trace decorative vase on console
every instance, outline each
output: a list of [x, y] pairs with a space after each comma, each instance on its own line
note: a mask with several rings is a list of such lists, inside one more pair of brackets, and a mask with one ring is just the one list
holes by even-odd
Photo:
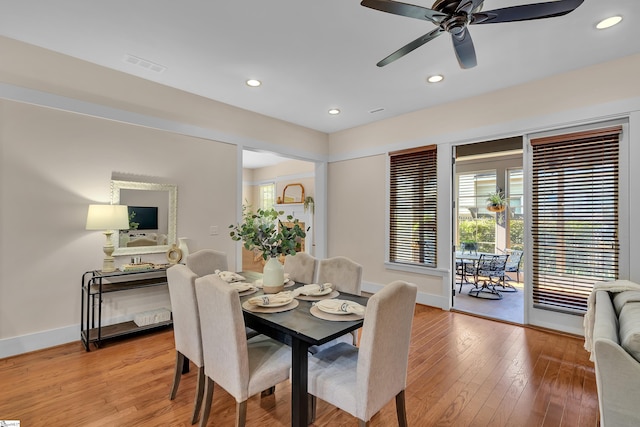
[[298, 219], [294, 219], [292, 215], [287, 216], [288, 226], [285, 226], [279, 218], [285, 212], [279, 212], [274, 209], [258, 209], [255, 213], [249, 206], [243, 206], [243, 217], [241, 223], [229, 226], [232, 230], [229, 234], [234, 241], [243, 241], [246, 249], [251, 251], [255, 249], [260, 253], [263, 259], [267, 261], [263, 269], [263, 288], [265, 293], [276, 293], [282, 291], [284, 283], [284, 265], [278, 261], [279, 255], [295, 255], [298, 242], [306, 237], [306, 232], [300, 227]]
[[189, 255], [189, 251], [187, 243], [188, 238], [184, 237], [181, 237], [177, 239], [179, 240], [178, 248], [181, 250], [182, 254], [182, 261], [186, 261], [186, 257]]

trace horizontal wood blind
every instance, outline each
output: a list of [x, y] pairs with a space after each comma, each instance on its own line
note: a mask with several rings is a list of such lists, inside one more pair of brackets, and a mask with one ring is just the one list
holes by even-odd
[[390, 153], [390, 237], [389, 256], [391, 262], [415, 264], [431, 267], [437, 267], [437, 220], [436, 216], [437, 208], [437, 146], [429, 146], [409, 150]]
[[596, 281], [611, 280], [618, 278], [618, 176], [620, 127], [591, 131], [531, 140], [533, 155], [532, 173], [533, 299], [535, 307], [582, 315], [586, 311], [587, 299]]

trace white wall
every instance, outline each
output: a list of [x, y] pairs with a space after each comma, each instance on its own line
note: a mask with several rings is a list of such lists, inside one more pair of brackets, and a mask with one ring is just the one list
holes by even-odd
[[[227, 226], [237, 221], [240, 207], [241, 155], [243, 146], [272, 151], [276, 146], [283, 154], [323, 162], [327, 152], [327, 135], [243, 110], [0, 37], [3, 59], [0, 63], [0, 312], [0, 358], [61, 343], [79, 340], [81, 273], [102, 266], [104, 235], [84, 229], [88, 203], [109, 203], [111, 176], [129, 176], [137, 180], [177, 184], [178, 190], [177, 236], [188, 236], [191, 250], [212, 247], [227, 252], [231, 266], [236, 262], [236, 244], [228, 237]], [[132, 317], [137, 312], [168, 305], [167, 289], [156, 288], [107, 297], [104, 315], [110, 322]], [[143, 255], [144, 260], [165, 262], [164, 254]], [[219, 225], [220, 235], [209, 236], [210, 225]]]

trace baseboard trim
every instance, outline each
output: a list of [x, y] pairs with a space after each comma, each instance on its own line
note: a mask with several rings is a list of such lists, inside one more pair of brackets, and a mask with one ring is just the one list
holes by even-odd
[[0, 339], [0, 359], [18, 355], [80, 340], [80, 324], [69, 326], [10, 338]]

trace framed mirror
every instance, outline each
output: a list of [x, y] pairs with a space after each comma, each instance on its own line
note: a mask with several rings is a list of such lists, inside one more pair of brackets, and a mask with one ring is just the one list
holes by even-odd
[[303, 185], [299, 183], [289, 184], [285, 186], [283, 192], [282, 203], [303, 203], [305, 195]]
[[113, 236], [113, 242], [115, 249], [113, 255], [129, 255], [167, 252], [173, 243], [177, 243], [176, 231], [177, 225], [177, 185], [167, 184], [113, 180], [111, 180], [111, 203], [128, 205], [129, 213], [130, 230], [120, 230], [118, 237]]

